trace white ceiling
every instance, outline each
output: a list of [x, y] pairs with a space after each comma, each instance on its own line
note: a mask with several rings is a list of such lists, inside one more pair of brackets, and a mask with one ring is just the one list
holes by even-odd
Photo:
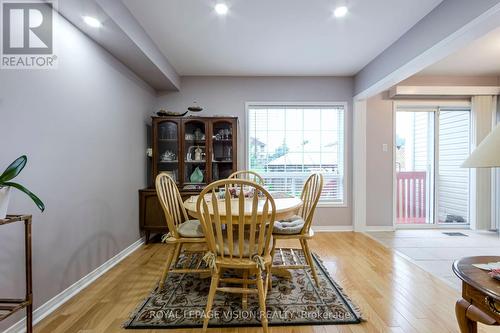
[[[180, 75], [344, 75], [354, 75], [440, 3], [442, 0], [237, 0], [225, 0], [231, 9], [226, 18], [215, 15], [213, 8], [216, 0], [122, 0]], [[341, 19], [335, 19], [332, 14], [334, 7], [345, 2], [349, 8], [349, 14]]]
[[420, 72], [419, 75], [468, 75], [489, 76], [500, 75], [500, 28], [496, 29], [462, 49]]

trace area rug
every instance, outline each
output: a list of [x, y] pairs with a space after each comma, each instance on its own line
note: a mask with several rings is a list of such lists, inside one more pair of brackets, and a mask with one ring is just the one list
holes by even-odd
[[[354, 324], [362, 322], [360, 312], [334, 280], [330, 276], [319, 258], [313, 254], [314, 262], [320, 282], [321, 287], [317, 288], [309, 270], [290, 270], [291, 278], [273, 276], [272, 290], [268, 292], [266, 301], [269, 326], [305, 325]], [[123, 326], [128, 329], [193, 328], [202, 327], [204, 312], [210, 285], [210, 277], [202, 279], [197, 274], [169, 274], [164, 288], [161, 292], [156, 287], [151, 293], [137, 308]], [[235, 294], [218, 292], [215, 297], [212, 316], [209, 323], [209, 327], [260, 326], [260, 313], [257, 295], [249, 294], [247, 310], [243, 310], [241, 303], [242, 299], [241, 294]], [[283, 258], [288, 263], [292, 256], [304, 263], [304, 256], [302, 251], [293, 249], [293, 253], [288, 250], [283, 251], [283, 257], [276, 255], [274, 265], [280, 265]], [[182, 261], [189, 259], [183, 258], [179, 261], [178, 266], [185, 265]], [[197, 263], [196, 257], [192, 262]]]

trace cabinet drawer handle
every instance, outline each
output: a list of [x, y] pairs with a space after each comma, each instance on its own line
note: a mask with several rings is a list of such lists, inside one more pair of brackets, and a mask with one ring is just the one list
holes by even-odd
[[500, 311], [497, 307], [495, 300], [491, 297], [490, 296], [486, 296], [485, 299], [485, 304], [488, 305], [489, 309], [494, 313], [498, 315], [500, 315]]

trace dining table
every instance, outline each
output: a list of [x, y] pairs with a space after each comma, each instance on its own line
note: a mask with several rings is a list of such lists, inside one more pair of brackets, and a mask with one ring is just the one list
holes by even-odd
[[[296, 215], [303, 203], [301, 199], [299, 198], [281, 193], [272, 194], [276, 208], [275, 221], [286, 219]], [[196, 207], [198, 196], [192, 196], [184, 201], [183, 204], [189, 215], [197, 219], [199, 219]], [[246, 217], [250, 218], [252, 214], [252, 206], [253, 198], [245, 198], [244, 213]], [[224, 199], [218, 199], [218, 211], [221, 218], [225, 220], [227, 214]], [[232, 222], [238, 224], [239, 208], [237, 204], [232, 206], [231, 216], [233, 217]], [[264, 204], [264, 200], [259, 200], [257, 214], [261, 216]], [[213, 210], [212, 205], [209, 205], [209, 212]], [[231, 199], [235, 201], [239, 199]]]

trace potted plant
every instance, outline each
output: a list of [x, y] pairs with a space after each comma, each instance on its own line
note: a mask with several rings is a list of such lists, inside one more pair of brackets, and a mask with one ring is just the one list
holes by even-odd
[[6, 218], [7, 212], [11, 187], [15, 188], [28, 195], [42, 212], [44, 211], [45, 207], [42, 201], [34, 194], [23, 186], [10, 180], [14, 179], [20, 173], [25, 166], [27, 162], [27, 157], [23, 155], [10, 164], [6, 169], [0, 176], [0, 219]]

